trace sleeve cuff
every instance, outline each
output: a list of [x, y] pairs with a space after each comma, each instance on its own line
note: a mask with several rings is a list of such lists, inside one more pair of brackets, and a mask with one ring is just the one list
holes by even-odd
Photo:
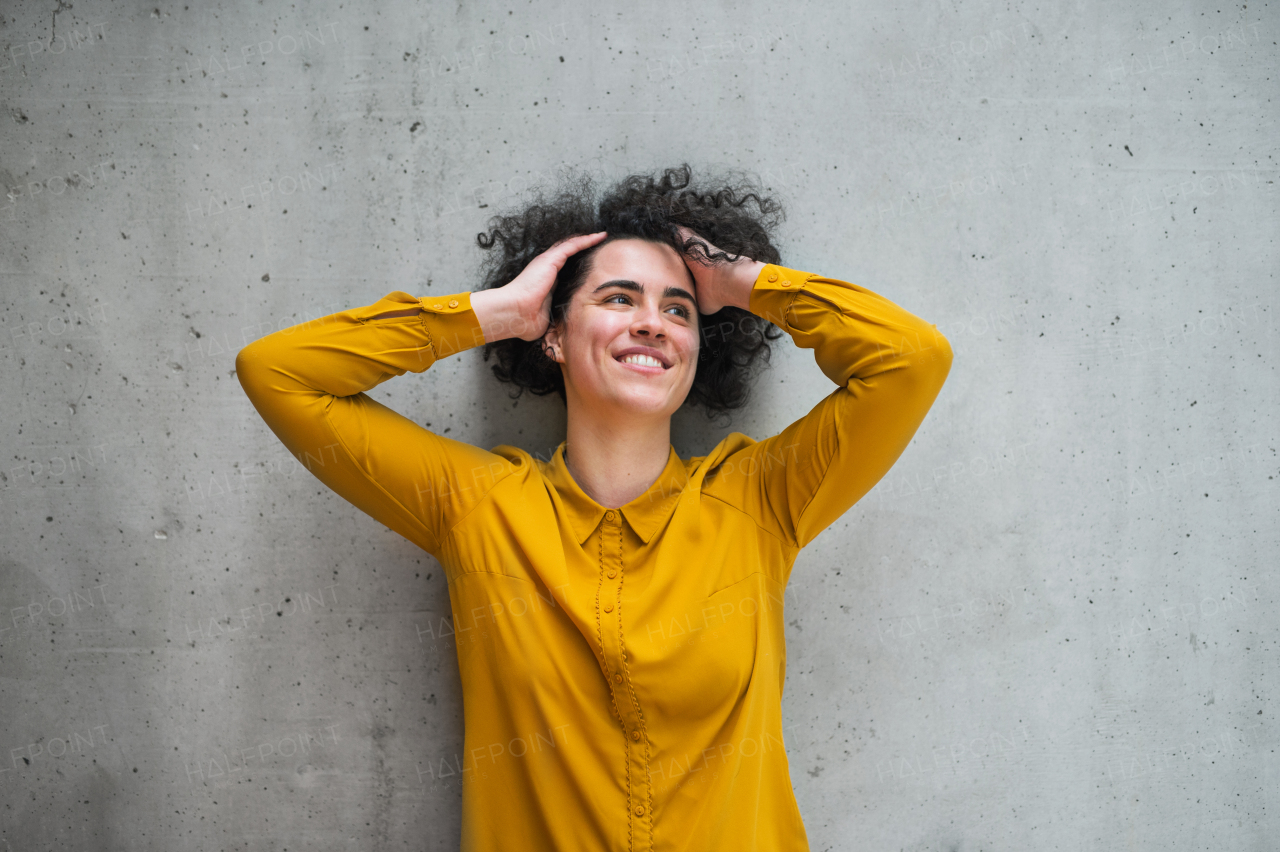
[[760, 273], [752, 289], [749, 299], [749, 311], [784, 329], [788, 328], [787, 317], [789, 309], [797, 294], [803, 290], [804, 286], [813, 275], [807, 272], [774, 264], [766, 264]]
[[423, 312], [421, 318], [430, 335], [431, 343], [437, 359], [481, 345], [485, 342], [480, 324], [471, 306], [471, 293], [468, 291], [454, 294], [419, 298], [418, 302]]

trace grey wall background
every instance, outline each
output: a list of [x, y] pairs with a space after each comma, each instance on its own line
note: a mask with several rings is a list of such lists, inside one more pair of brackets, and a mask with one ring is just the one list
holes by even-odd
[[[372, 302], [391, 290], [444, 294], [476, 286], [475, 232], [566, 163], [612, 178], [687, 162], [749, 169], [790, 205], [782, 248], [788, 265], [864, 284], [939, 326], [955, 350], [952, 377], [891, 475], [801, 554], [787, 595], [789, 664], [784, 710], [793, 782], [814, 850], [1264, 850], [1280, 832], [1276, 710], [1277, 400], [1277, 11], [1274, 4], [965, 4], [501, 4], [7, 3], [0, 15], [0, 220], [3, 582], [0, 586], [0, 834], [7, 850], [369, 850], [457, 848], [460, 787], [444, 771], [462, 747], [460, 690], [444, 574], [430, 557], [326, 490], [273, 438], [233, 376], [237, 349], [274, 329]], [[510, 403], [475, 349], [372, 392], [402, 413], [483, 447], [510, 442], [545, 455], [563, 438], [564, 414], [552, 399]], [[750, 409], [722, 430], [682, 414], [673, 439], [682, 456], [703, 454], [730, 430], [772, 435], [833, 389], [811, 359], [784, 339]]]

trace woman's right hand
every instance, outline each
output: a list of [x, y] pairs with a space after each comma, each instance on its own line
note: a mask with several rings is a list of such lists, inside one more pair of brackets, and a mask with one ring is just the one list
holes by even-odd
[[537, 340], [544, 335], [550, 324], [550, 310], [556, 277], [571, 255], [597, 244], [608, 235], [603, 231], [591, 234], [575, 236], [561, 240], [529, 262], [517, 277], [503, 287], [472, 292], [471, 304], [487, 343], [516, 336], [527, 341]]

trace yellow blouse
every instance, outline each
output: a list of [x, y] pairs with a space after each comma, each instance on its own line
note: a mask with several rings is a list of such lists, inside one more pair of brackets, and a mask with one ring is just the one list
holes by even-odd
[[[619, 508], [603, 508], [584, 493], [564, 465], [564, 442], [546, 462], [510, 444], [487, 450], [429, 431], [365, 395], [364, 390], [485, 342], [467, 292], [418, 299], [397, 290], [372, 304], [278, 331], [245, 347], [235, 360], [240, 383], [269, 427], [314, 475], [348, 501], [436, 557], [447, 576], [463, 693], [465, 740], [460, 772], [463, 852], [647, 850], [808, 850], [807, 836], [792, 787], [782, 731], [781, 698], [785, 680], [784, 591], [797, 553], [874, 486], [903, 452], [939, 392], [953, 360], [950, 345], [935, 327], [862, 286], [767, 264], [752, 288], [749, 310], [784, 329], [799, 347], [813, 349], [818, 366], [838, 387], [808, 413], [763, 442], [732, 432], [708, 456], [682, 459], [672, 447], [665, 470], [646, 493]], [[418, 315], [379, 318], [417, 306]]]

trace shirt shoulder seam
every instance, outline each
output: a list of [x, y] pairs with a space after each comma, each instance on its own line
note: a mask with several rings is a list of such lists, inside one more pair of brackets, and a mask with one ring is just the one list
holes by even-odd
[[[503, 477], [495, 482], [474, 505], [452, 524], [446, 532], [441, 536], [440, 541], [442, 545], [451, 537], [458, 526], [483, 505], [491, 500], [494, 493], [501, 484], [516, 474], [517, 470], [509, 470]], [[528, 463], [522, 463], [521, 470], [523, 466]]]
[[736, 506], [727, 500], [719, 496], [703, 491], [702, 497], [714, 500], [730, 508], [751, 520], [755, 527], [786, 546], [799, 550], [798, 544], [793, 544], [780, 537], [765, 527], [753, 516], [740, 507]]

